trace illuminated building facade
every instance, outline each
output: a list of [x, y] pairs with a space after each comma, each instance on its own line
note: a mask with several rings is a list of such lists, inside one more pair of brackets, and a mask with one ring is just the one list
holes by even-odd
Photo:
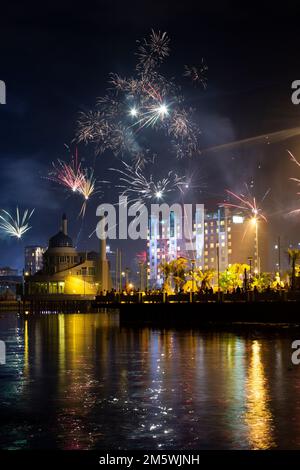
[[218, 264], [220, 272], [226, 271], [227, 267], [235, 263], [242, 263], [251, 264], [252, 272], [266, 271], [270, 271], [267, 223], [262, 220], [247, 219], [242, 213], [237, 210], [226, 207], [220, 207], [214, 211], [205, 211], [204, 220], [204, 231], [203, 256], [200, 258], [195, 257], [197, 264], [200, 268], [205, 270], [209, 269], [218, 270]]
[[148, 279], [151, 286], [162, 285], [163, 279], [161, 273], [160, 264], [166, 261], [170, 261], [177, 258], [180, 254], [180, 245], [178, 242], [178, 238], [176, 235], [176, 218], [174, 212], [170, 212], [170, 219], [169, 221], [164, 218], [160, 218], [157, 216], [151, 216], [149, 220], [148, 241], [148, 251], [149, 255], [148, 266]]
[[[263, 221], [256, 221], [258, 227], [250, 220], [246, 218], [238, 210], [225, 207], [220, 207], [214, 211], [209, 211], [205, 209], [203, 204], [197, 204], [193, 216], [193, 234], [185, 233], [182, 237], [177, 218], [175, 213], [170, 212], [170, 221], [154, 216], [150, 217], [147, 243], [148, 251], [148, 281], [149, 287], [160, 287], [163, 282], [160, 265], [164, 261], [168, 262], [181, 256], [191, 261], [195, 260], [195, 266], [203, 270], [225, 271], [231, 265], [235, 263], [244, 263], [251, 264], [252, 272], [265, 271], [270, 271], [268, 251], [267, 224]], [[185, 227], [183, 219], [181, 227]], [[188, 242], [192, 238], [193, 243]]]
[[[150, 216], [149, 221], [147, 247], [148, 247], [148, 285], [151, 287], [161, 287], [163, 280], [160, 265], [165, 262], [169, 262], [179, 257], [185, 257], [189, 259], [195, 258], [198, 265], [202, 263], [204, 248], [204, 204], [197, 204], [193, 222], [192, 220], [191, 231], [192, 233], [188, 230], [189, 224], [185, 223], [186, 217], [183, 213], [179, 214], [175, 211], [171, 210], [167, 217], [154, 215]], [[186, 243], [186, 238], [194, 240], [192, 244]]]
[[45, 248], [40, 246], [29, 246], [25, 247], [25, 261], [24, 266], [25, 272], [29, 273], [30, 274], [34, 274], [42, 270], [43, 266], [43, 255], [45, 251]]
[[86, 253], [79, 252], [74, 248], [72, 240], [67, 231], [67, 219], [64, 214], [61, 229], [57, 234], [50, 238], [48, 247], [43, 256], [43, 266], [42, 270], [32, 275], [25, 273], [25, 291], [27, 295], [34, 295], [45, 294], [87, 295], [94, 296], [99, 292], [111, 289], [111, 284], [108, 261], [106, 255], [106, 247], [105, 240], [101, 240], [100, 249], [100, 254], [94, 252]]

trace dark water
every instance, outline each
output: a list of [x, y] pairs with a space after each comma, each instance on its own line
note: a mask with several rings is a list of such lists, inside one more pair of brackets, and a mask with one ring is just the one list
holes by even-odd
[[277, 333], [239, 333], [193, 330], [178, 331], [168, 330], [120, 328], [117, 315], [107, 314], [48, 315], [24, 320], [13, 314], [1, 314], [0, 319], [0, 339], [5, 340], [7, 347], [7, 364], [0, 366], [0, 407], [1, 417], [0, 448], [121, 449], [141, 448], [146, 449], [239, 449], [300, 448], [300, 366], [291, 365], [291, 341], [297, 338], [297, 333], [288, 333], [285, 329]]

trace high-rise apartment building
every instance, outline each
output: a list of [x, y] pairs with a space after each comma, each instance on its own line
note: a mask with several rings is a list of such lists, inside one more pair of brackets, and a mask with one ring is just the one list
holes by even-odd
[[167, 218], [156, 215], [151, 215], [149, 220], [148, 241], [148, 281], [150, 287], [161, 286], [163, 281], [160, 266], [162, 262], [172, 260], [181, 256], [191, 261], [194, 260], [195, 266], [203, 270], [211, 269], [222, 272], [235, 263], [246, 263], [251, 265], [252, 272], [266, 271], [270, 269], [268, 256], [269, 250], [267, 236], [267, 225], [263, 220], [249, 219], [237, 210], [226, 207], [220, 207], [213, 211], [206, 211], [203, 204], [197, 204], [192, 215], [192, 223], [187, 223], [185, 214], [171, 210]]

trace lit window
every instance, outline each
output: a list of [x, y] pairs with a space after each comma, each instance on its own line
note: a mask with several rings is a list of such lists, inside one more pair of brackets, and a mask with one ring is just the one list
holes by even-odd
[[236, 215], [234, 217], [233, 215], [233, 220], [232, 220], [234, 224], [242, 224], [244, 221], [244, 217]]

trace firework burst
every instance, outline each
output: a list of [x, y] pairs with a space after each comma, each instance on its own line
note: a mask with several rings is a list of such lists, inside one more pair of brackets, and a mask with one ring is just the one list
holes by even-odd
[[202, 57], [201, 64], [198, 66], [193, 66], [185, 65], [185, 69], [184, 76], [188, 78], [192, 81], [192, 83], [196, 85], [200, 84], [205, 90], [207, 86], [207, 72], [208, 68], [203, 58]]
[[34, 209], [30, 211], [27, 209], [24, 211], [23, 216], [21, 215], [18, 206], [16, 209], [16, 215], [14, 216], [7, 211], [2, 209], [0, 216], [0, 229], [5, 233], [11, 237], [14, 237], [20, 240], [24, 234], [30, 230], [31, 226], [29, 225], [29, 221], [34, 211]]
[[134, 77], [121, 77], [117, 74], [110, 74], [109, 87], [105, 96], [98, 99], [96, 110], [80, 114], [77, 129], [77, 140], [84, 143], [93, 142], [96, 148], [96, 153], [100, 154], [108, 150], [112, 151], [116, 156], [128, 155], [135, 160], [143, 154], [147, 154], [150, 149], [145, 147], [145, 139], [143, 139], [143, 149], [138, 142], [138, 138], [141, 131], [146, 128], [163, 131], [164, 135], [171, 138], [171, 146], [177, 157], [190, 156], [198, 152], [198, 139], [199, 131], [192, 121], [193, 109], [184, 107], [184, 100], [179, 87], [171, 80], [166, 79], [157, 69], [168, 56], [170, 49], [169, 45], [170, 41], [166, 33], [152, 31], [149, 38], [145, 39], [138, 43], [138, 50], [136, 54], [138, 60]]
[[96, 180], [94, 176], [94, 172], [95, 171], [86, 169], [83, 175], [83, 178], [80, 185], [78, 189], [79, 193], [83, 196], [84, 199], [79, 215], [80, 216], [84, 217], [85, 215], [88, 200], [95, 194], [99, 192], [96, 188]]
[[76, 149], [75, 157], [72, 156], [71, 163], [67, 163], [59, 159], [55, 162], [52, 163], [52, 168], [48, 175], [48, 179], [74, 192], [78, 191], [84, 179], [84, 175], [81, 168], [81, 163], [78, 163], [78, 157]]
[[138, 45], [139, 43], [138, 51], [136, 54], [138, 58], [138, 63], [137, 68], [141, 68], [143, 72], [154, 69], [168, 57], [170, 50], [169, 44], [170, 40], [166, 32], [161, 33], [160, 31], [156, 33], [154, 30], [152, 30], [149, 39], [145, 38], [141, 41], [137, 41]]
[[[234, 193], [230, 190], [226, 190], [227, 194], [232, 197], [235, 202], [231, 203], [223, 203], [222, 205], [226, 207], [236, 208], [241, 210], [247, 214], [248, 214], [251, 219], [256, 221], [263, 220], [267, 223], [267, 218], [263, 213], [257, 202], [256, 197], [252, 196], [247, 185], [246, 186], [249, 195], [239, 194]], [[262, 199], [262, 203], [263, 202], [271, 190], [269, 188]]]
[[166, 177], [156, 180], [153, 174], [147, 175], [144, 167], [138, 162], [133, 165], [130, 165], [123, 161], [123, 169], [119, 169], [111, 168], [111, 170], [120, 174], [120, 183], [117, 187], [121, 189], [122, 191], [121, 195], [127, 197], [129, 201], [133, 203], [137, 202], [141, 203], [152, 202], [156, 202], [165, 198], [168, 194], [177, 190], [183, 192], [187, 185], [186, 179], [178, 175], [172, 171], [169, 171]]

